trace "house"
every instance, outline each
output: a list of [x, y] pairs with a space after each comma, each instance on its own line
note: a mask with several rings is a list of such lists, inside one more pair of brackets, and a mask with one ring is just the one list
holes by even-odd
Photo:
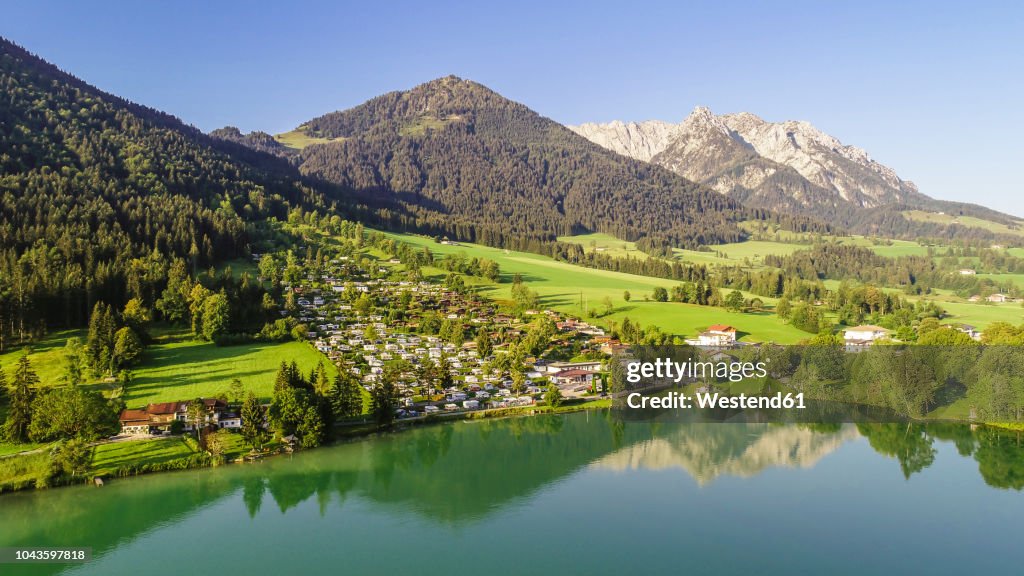
[[687, 339], [686, 343], [694, 346], [715, 348], [728, 347], [733, 347], [736, 343], [736, 337], [737, 331], [733, 326], [719, 324], [715, 324], [708, 327], [706, 331], [700, 333], [696, 339]]
[[982, 333], [976, 329], [973, 325], [965, 324], [959, 324], [951, 326], [957, 330], [970, 336], [973, 340], [980, 341], [981, 339]]
[[846, 329], [844, 332], [844, 342], [848, 351], [857, 351], [871, 345], [877, 340], [885, 338], [889, 331], [885, 328], [873, 325], [860, 325]]
[[119, 418], [122, 434], [134, 435], [139, 434], [149, 434], [151, 431], [149, 414], [144, 410], [123, 410]]
[[990, 295], [985, 299], [989, 302], [996, 303], [1001, 303], [1012, 302], [1015, 300], [1013, 298], [1005, 294], [999, 293], [994, 294]]
[[462, 402], [462, 404], [464, 409], [471, 410], [475, 410], [480, 408], [480, 402], [477, 400], [466, 400]]
[[595, 378], [596, 372], [582, 369], [569, 369], [556, 373], [552, 378], [559, 387], [570, 387], [574, 388], [582, 386], [587, 387], [591, 386]]
[[[192, 424], [188, 420], [188, 407], [191, 402], [166, 402], [149, 404], [145, 409], [123, 410], [119, 418], [123, 433], [128, 434], [155, 433], [169, 433], [172, 426], [175, 422], [183, 422], [185, 431], [192, 429]], [[224, 428], [241, 428], [242, 422], [240, 417], [236, 414], [226, 412], [227, 406], [225, 402], [212, 398], [203, 400], [206, 415], [205, 420], [207, 425], [214, 425]]]
[[959, 269], [959, 274], [963, 276], [971, 276], [976, 275], [976, 271], [973, 269]]
[[546, 371], [549, 373], [554, 373], [556, 374], [568, 370], [580, 370], [590, 372], [597, 372], [601, 370], [602, 363], [599, 359], [594, 361], [572, 362], [554, 362], [546, 366]]

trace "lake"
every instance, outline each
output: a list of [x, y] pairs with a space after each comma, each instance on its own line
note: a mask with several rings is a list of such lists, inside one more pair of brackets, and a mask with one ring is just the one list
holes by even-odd
[[86, 486], [0, 496], [0, 546], [89, 546], [95, 555], [89, 564], [3, 567], [3, 574], [374, 574], [715, 574], [1016, 573], [1020, 568], [1020, 529], [1024, 522], [1024, 439], [1018, 434], [958, 425], [797, 425], [687, 422], [676, 419], [625, 421], [611, 411], [439, 424], [248, 464], [114, 480], [101, 489]]

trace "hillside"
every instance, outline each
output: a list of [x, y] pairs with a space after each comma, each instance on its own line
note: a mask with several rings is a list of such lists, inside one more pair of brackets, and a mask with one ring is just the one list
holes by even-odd
[[1014, 218], [979, 206], [935, 200], [921, 193], [913, 183], [903, 179], [891, 168], [876, 161], [863, 149], [843, 143], [805, 121], [768, 122], [751, 113], [715, 115], [706, 107], [698, 107], [678, 125], [655, 121], [631, 123], [584, 124], [570, 129], [594, 142], [620, 154], [662, 166], [691, 180], [702, 183], [749, 206], [817, 217], [858, 232], [899, 237], [925, 236], [947, 238], [997, 238], [1001, 235], [990, 226], [975, 227], [951, 226], [935, 221], [905, 218], [902, 212], [911, 208], [980, 218], [998, 224], [1011, 225]]
[[[550, 241], [559, 235], [598, 230], [634, 241], [646, 236], [680, 247], [742, 239], [746, 233], [736, 225], [741, 220], [768, 216], [659, 167], [611, 153], [525, 107], [471, 81], [448, 76], [405, 91], [388, 93], [351, 109], [314, 118], [297, 129], [305, 142], [298, 160], [302, 173], [354, 190], [365, 203], [392, 204], [395, 212], [386, 224], [495, 245], [529, 248], [529, 242]], [[806, 217], [798, 225], [815, 227]]]
[[145, 295], [150, 303], [172, 257], [187, 257], [196, 268], [246, 253], [253, 238], [250, 223], [271, 217], [285, 218], [289, 205], [314, 204], [317, 195], [298, 181], [297, 173], [279, 160], [231, 143], [215, 140], [163, 113], [109, 95], [69, 75], [6, 40], [0, 41], [0, 175], [0, 346], [45, 330], [46, 325], [82, 326], [92, 304], [99, 298], [117, 304], [134, 295]]

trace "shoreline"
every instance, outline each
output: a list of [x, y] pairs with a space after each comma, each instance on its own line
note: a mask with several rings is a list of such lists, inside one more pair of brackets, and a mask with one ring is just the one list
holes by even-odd
[[[245, 453], [220, 461], [206, 453], [198, 453], [154, 465], [142, 464], [140, 470], [131, 465], [121, 467], [108, 474], [90, 474], [71, 481], [66, 480], [44, 487], [36, 487], [34, 478], [23, 480], [14, 485], [0, 485], [0, 499], [5, 494], [9, 493], [67, 487], [94, 483], [100, 486], [111, 480], [125, 479], [137, 476], [240, 464], [249, 464], [260, 460], [363, 440], [377, 435], [401, 433], [418, 427], [462, 421], [528, 417], [549, 414], [563, 414], [612, 408], [616, 394], [611, 394], [603, 397], [577, 399], [554, 408], [545, 405], [490, 409], [426, 415], [408, 419], [398, 420], [383, 428], [367, 421], [335, 425], [335, 434], [331, 441], [315, 448], [289, 450], [282, 446], [270, 452], [254, 456]], [[1018, 423], [966, 421], [957, 419], [924, 419], [911, 419], [919, 423], [947, 423], [983, 426], [1009, 431], [1024, 432], [1024, 424]], [[48, 447], [42, 447], [19, 453], [4, 455], [0, 460], [43, 454]], [[181, 439], [185, 436], [160, 438], [140, 438], [135, 442]], [[656, 387], [645, 392], [657, 391], [664, 388]]]

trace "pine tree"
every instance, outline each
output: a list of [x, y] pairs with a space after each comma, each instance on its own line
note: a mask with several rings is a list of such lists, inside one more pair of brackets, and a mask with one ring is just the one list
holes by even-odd
[[321, 360], [316, 367], [311, 377], [311, 382], [316, 393], [321, 396], [326, 396], [328, 393], [331, 386], [331, 382], [327, 374], [326, 368]]
[[268, 439], [269, 435], [263, 425], [264, 419], [264, 414], [263, 409], [257, 397], [251, 392], [249, 392], [242, 406], [241, 413], [242, 424], [241, 433], [247, 444], [248, 444], [257, 451], [261, 450]]
[[4, 424], [4, 435], [9, 442], [22, 443], [28, 441], [28, 433], [31, 422], [32, 412], [32, 405], [35, 395], [35, 388], [40, 382], [39, 378], [32, 368], [27, 353], [19, 359], [9, 387], [9, 402], [7, 418]]
[[359, 416], [362, 412], [363, 406], [361, 388], [357, 380], [351, 373], [341, 372], [335, 377], [328, 396], [333, 414], [336, 419], [344, 419]]

